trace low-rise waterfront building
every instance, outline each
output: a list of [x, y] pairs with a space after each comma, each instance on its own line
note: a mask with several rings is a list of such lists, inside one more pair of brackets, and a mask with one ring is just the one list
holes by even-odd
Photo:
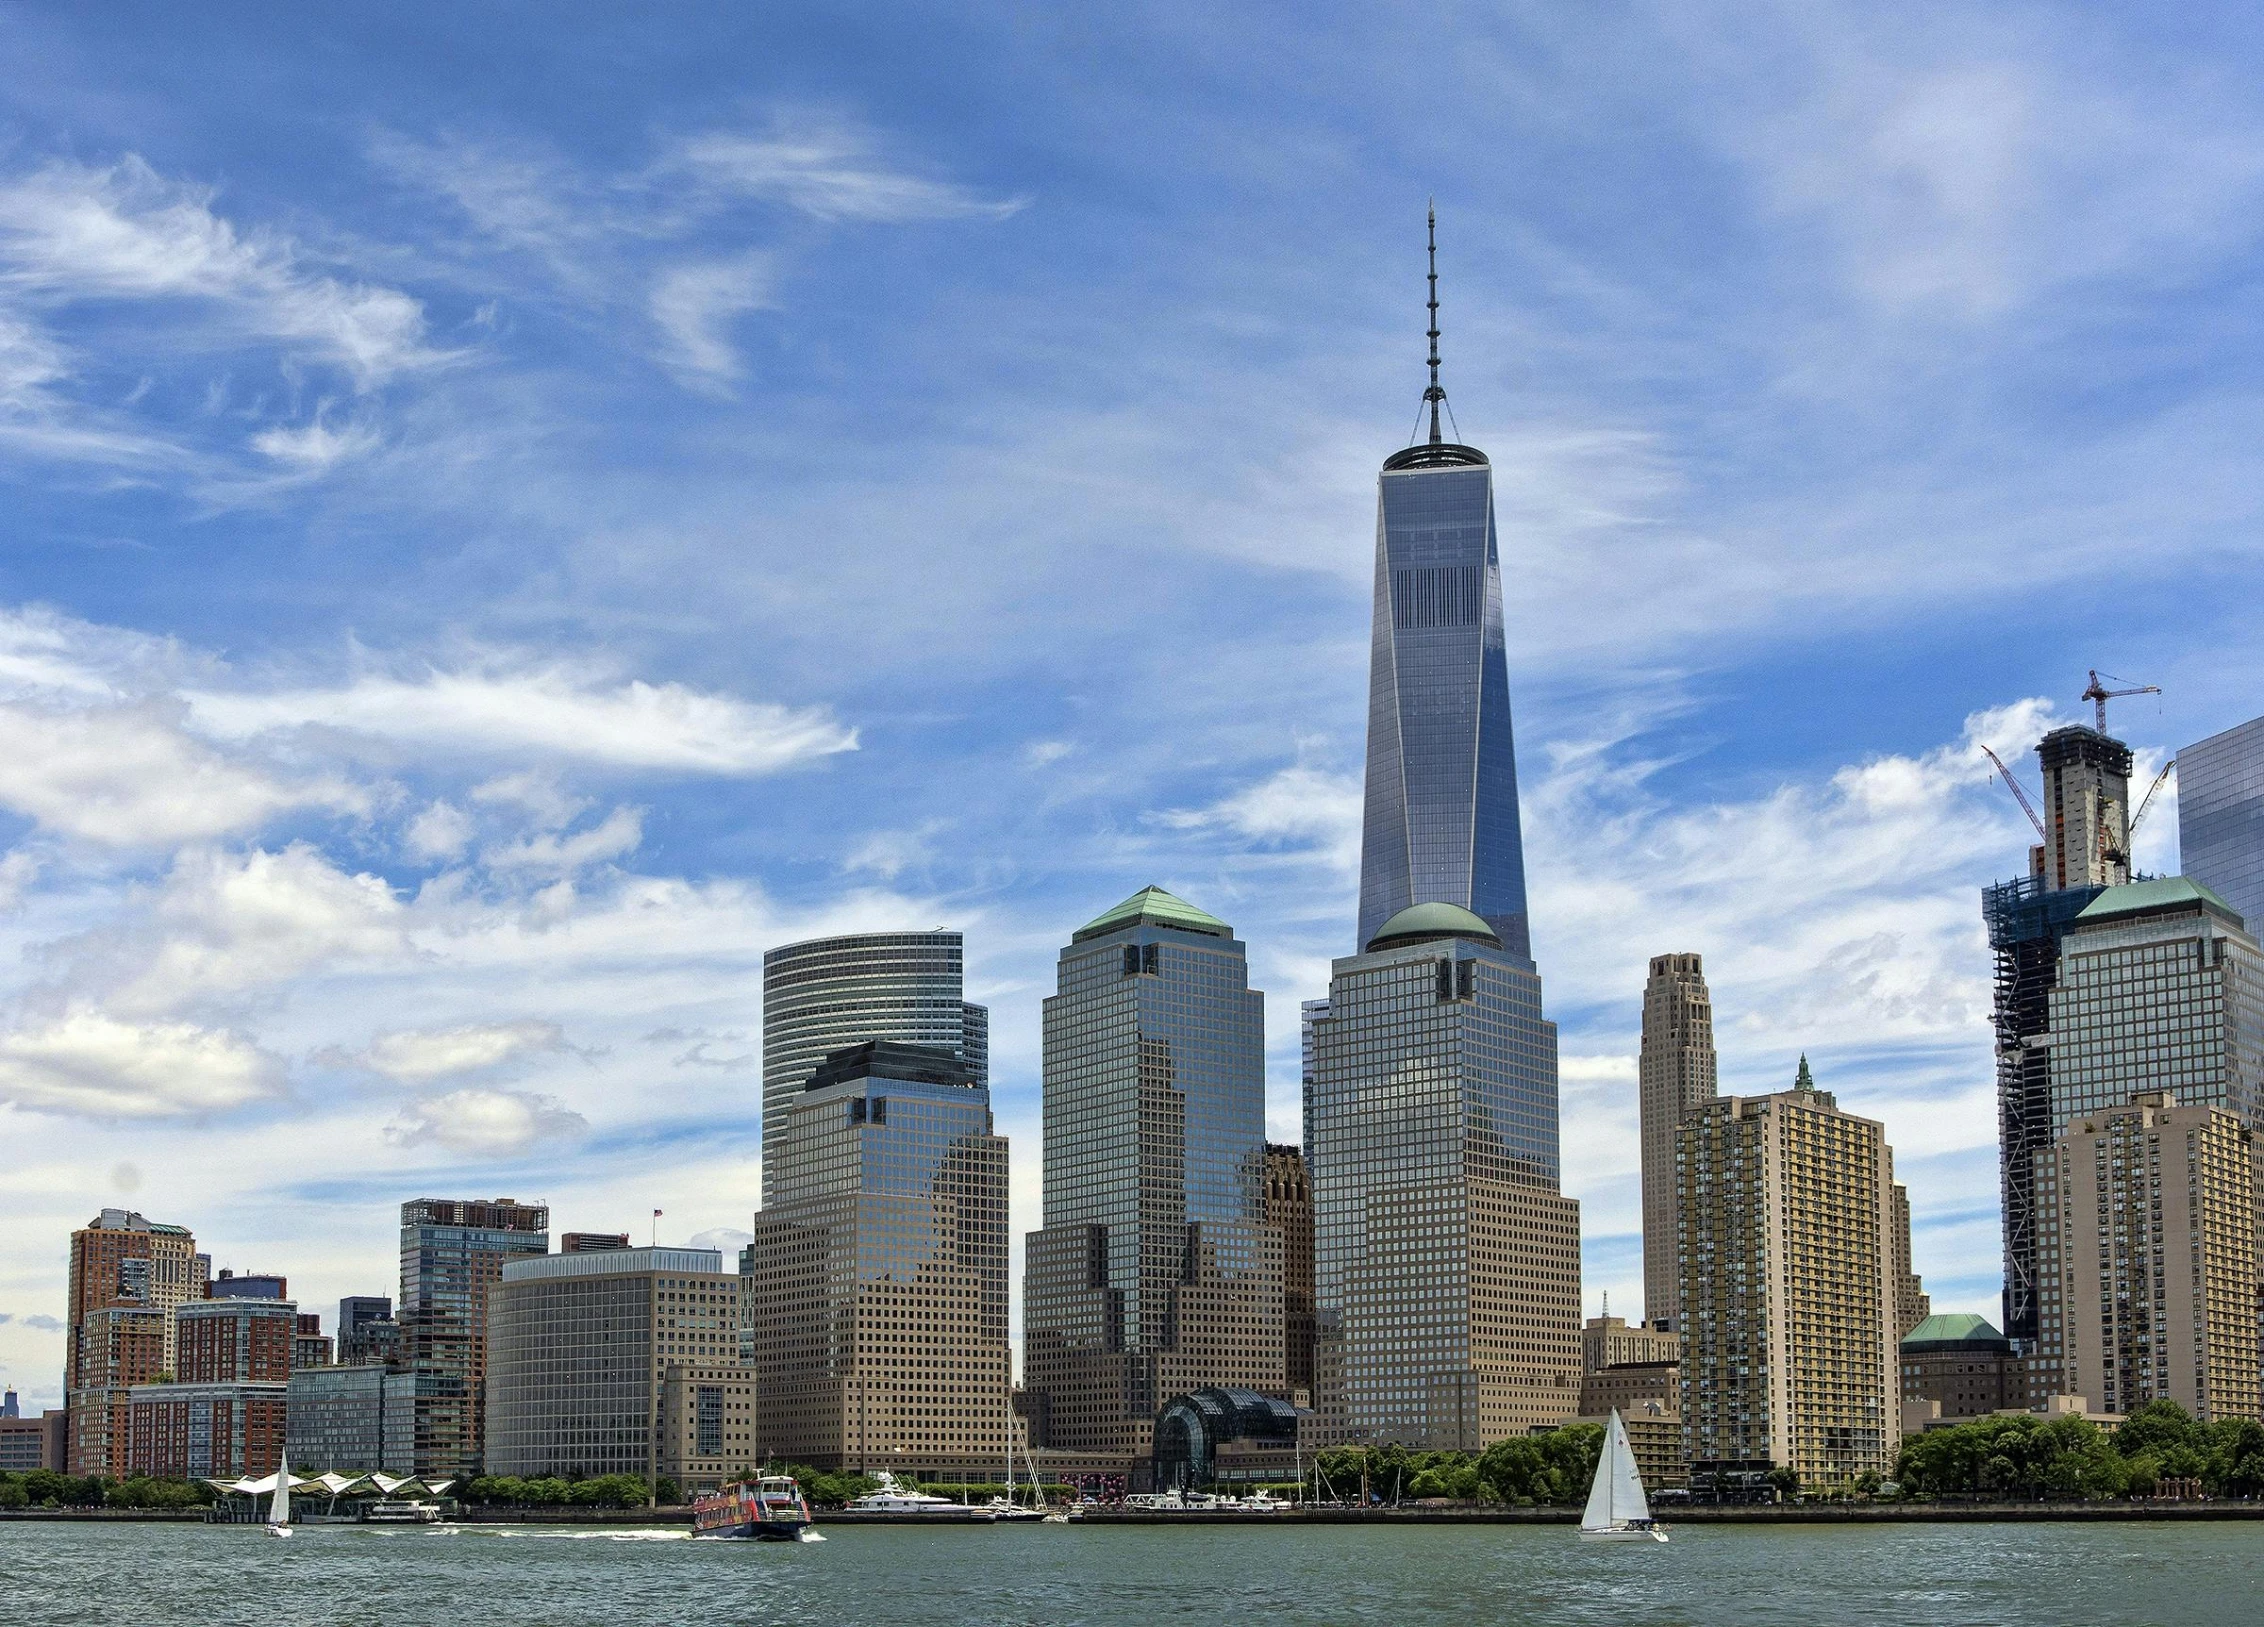
[[1214, 1487], [1247, 1489], [1251, 1486], [1295, 1481], [1301, 1471], [1300, 1426], [1310, 1414], [1291, 1403], [1247, 1389], [1207, 1386], [1169, 1400], [1157, 1415], [1149, 1480], [1153, 1490], [1166, 1491]]
[[1948, 1313], [1930, 1316], [1914, 1326], [1899, 1342], [1900, 1397], [1904, 1403], [1929, 1402], [1937, 1404], [1930, 1417], [1956, 1422], [2026, 1405], [2024, 1371], [2009, 1339], [1978, 1314]]
[[660, 1476], [675, 1480], [686, 1496], [715, 1489], [764, 1463], [757, 1440], [757, 1371], [734, 1360], [671, 1363], [664, 1369], [660, 1409]]
[[63, 1471], [67, 1413], [64, 1409], [51, 1409], [38, 1416], [0, 1415], [0, 1471], [21, 1473], [39, 1470]]
[[504, 1264], [489, 1312], [488, 1397], [488, 1474], [526, 1476], [661, 1475], [671, 1436], [665, 1406], [670, 1367], [736, 1367], [739, 1281], [715, 1250], [662, 1247], [523, 1257]]
[[1681, 1264], [1682, 1404], [1694, 1488], [1734, 1489], [1788, 1467], [1807, 1485], [1833, 1486], [1892, 1471], [1900, 1427], [1890, 1256], [1892, 1157], [1879, 1122], [1841, 1111], [1830, 1094], [1816, 1089], [1804, 1057], [1792, 1091], [1703, 1103], [1680, 1125], [1676, 1160]]

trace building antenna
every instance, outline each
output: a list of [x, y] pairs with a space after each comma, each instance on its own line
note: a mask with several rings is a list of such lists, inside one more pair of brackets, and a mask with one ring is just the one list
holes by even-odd
[[1433, 198], [1428, 211], [1429, 357], [1429, 385], [1424, 398], [1429, 407], [1430, 425], [1429, 445], [1442, 445], [1440, 409], [1445, 400], [1445, 393], [1440, 383], [1440, 368], [1436, 257], [1436, 212]]

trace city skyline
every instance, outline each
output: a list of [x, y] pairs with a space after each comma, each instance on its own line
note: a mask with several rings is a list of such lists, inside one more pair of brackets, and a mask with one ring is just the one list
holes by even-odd
[[[1723, 1091], [1750, 1094], [1811, 1052], [1849, 1109], [1887, 1122], [1918, 1214], [1917, 1264], [1945, 1310], [1995, 1311], [1996, 1143], [1977, 886], [2019, 875], [2026, 829], [1977, 747], [2020, 771], [2096, 662], [2162, 685], [2110, 717], [2148, 782], [2170, 748], [2247, 722], [2254, 632], [2221, 618], [2257, 588], [2225, 462], [2244, 456], [2247, 341], [2130, 311], [2242, 272], [2252, 182], [2209, 160], [2254, 122], [2237, 106], [2169, 91], [2209, 47], [2131, 22], [2109, 77], [2057, 15], [1998, 21], [1999, 40], [1896, 41], [1844, 16], [1741, 61], [1709, 44], [1696, 77], [1594, 80], [1600, 36], [1488, 26], [1534, 76], [1530, 103], [1490, 80], [1426, 86], [1461, 139], [1558, 162], [1475, 167], [1401, 132], [1328, 182], [1300, 133], [1320, 104], [1271, 68], [1193, 141], [1133, 78], [1111, 78], [1151, 139], [1134, 165], [1098, 112], [1063, 99], [1064, 57], [996, 51], [982, 21], [914, 33], [984, 86], [943, 106], [901, 62], [834, 72], [829, 24], [799, 18], [759, 66], [732, 23], [542, 43], [543, 71], [640, 61], [586, 125], [502, 87], [469, 120], [403, 61], [415, 21], [350, 23], [351, 65], [290, 24], [253, 39], [160, 17], [116, 40], [58, 15], [4, 45], [16, 141], [0, 169], [0, 466], [16, 522], [0, 595], [1, 897], [0, 1129], [25, 1176], [2, 1197], [0, 1379], [58, 1405], [65, 1234], [112, 1204], [189, 1224], [216, 1259], [288, 1275], [306, 1305], [394, 1285], [382, 1239], [420, 1191], [525, 1193], [576, 1225], [737, 1245], [756, 1191], [760, 959], [790, 941], [943, 924], [967, 934], [967, 998], [991, 1006], [993, 1094], [1012, 1155], [1016, 1233], [1037, 1216], [1038, 1004], [1061, 933], [1134, 886], [1159, 883], [1235, 919], [1267, 1002], [1268, 1136], [1296, 1140], [1298, 1018], [1354, 922], [1375, 471], [1418, 407], [1422, 199], [1439, 190], [1459, 435], [1494, 454], [1534, 941], [1564, 1044], [1565, 1193], [1583, 1205], [1587, 1294], [1641, 1299], [1633, 1088], [1643, 963], [1699, 951], [1712, 979]], [[1312, 81], [1381, 121], [1418, 62], [1362, 25], [1323, 45]], [[1996, 70], [2043, 108], [2109, 105], [2149, 137], [2119, 144], [1959, 117]], [[2140, 836], [2139, 869], [2175, 871], [2174, 786]], [[1154, 20], [1106, 24], [1132, 61], [1181, 37]], [[1628, 135], [1630, 93], [1689, 140]], [[2004, 601], [2050, 592], [2054, 614], [2007, 632]], [[508, 42], [460, 20], [445, 33], [471, 57]], [[1785, 110], [1788, 144], [1729, 85]], [[2058, 387], [2072, 362], [2124, 391]], [[2044, 221], [2088, 221], [2072, 258]]]

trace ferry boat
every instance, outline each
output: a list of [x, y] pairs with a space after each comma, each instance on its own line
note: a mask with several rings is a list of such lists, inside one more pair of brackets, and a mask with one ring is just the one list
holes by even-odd
[[367, 1524], [439, 1524], [444, 1519], [443, 1510], [437, 1502], [411, 1498], [387, 1498], [372, 1503], [363, 1517]]
[[740, 1481], [696, 1498], [693, 1505], [695, 1537], [796, 1541], [815, 1536], [811, 1511], [797, 1482], [789, 1475], [766, 1475], [753, 1482]]

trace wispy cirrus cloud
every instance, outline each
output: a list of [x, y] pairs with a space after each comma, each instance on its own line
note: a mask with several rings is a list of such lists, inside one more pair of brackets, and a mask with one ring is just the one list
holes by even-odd
[[775, 305], [773, 255], [759, 252], [723, 260], [678, 266], [662, 274], [650, 296], [650, 314], [666, 340], [662, 358], [678, 376], [706, 388], [722, 390], [744, 373], [743, 357], [731, 341], [728, 325], [738, 316]]
[[954, 219], [1002, 220], [1028, 206], [1025, 196], [990, 197], [954, 180], [919, 173], [884, 152], [876, 134], [836, 115], [780, 114], [766, 133], [712, 131], [686, 138], [663, 163], [663, 171], [680, 166], [716, 192], [779, 202], [819, 221], [897, 224]]

